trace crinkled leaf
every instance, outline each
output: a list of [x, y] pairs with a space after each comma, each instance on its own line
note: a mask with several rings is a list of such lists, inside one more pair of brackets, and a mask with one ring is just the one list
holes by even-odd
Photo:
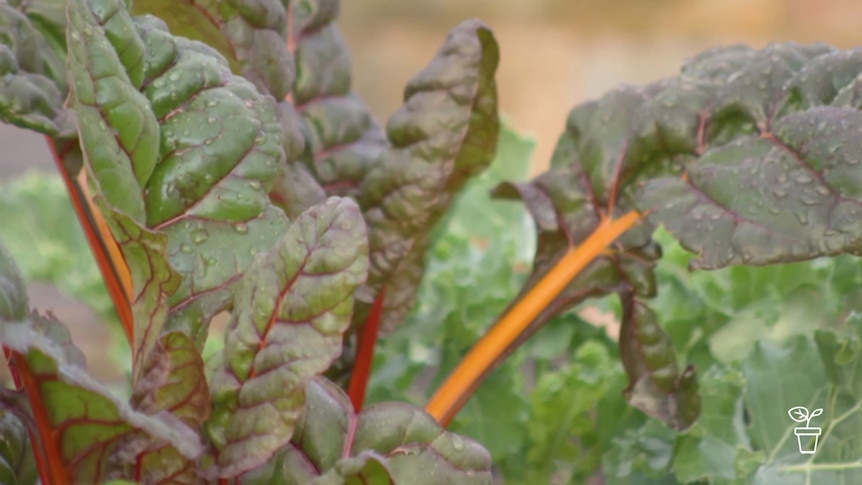
[[363, 323], [374, 297], [384, 284], [387, 288], [381, 331], [387, 333], [399, 325], [413, 305], [417, 288], [423, 272], [424, 256], [432, 227], [448, 208], [455, 194], [469, 178], [485, 169], [493, 157], [499, 130], [494, 74], [498, 63], [498, 48], [491, 31], [479, 21], [468, 21], [455, 28], [430, 64], [410, 81], [405, 90], [405, 104], [388, 120], [387, 133], [392, 147], [383, 153], [363, 182], [360, 199], [370, 231], [371, 269], [369, 280], [372, 295], [364, 295], [354, 320]]
[[[119, 0], [76, 0], [70, 37], [83, 39], [72, 50], [80, 100], [95, 97], [95, 87], [103, 90], [100, 105], [109, 102], [119, 103], [117, 120], [93, 107], [82, 106], [79, 112], [82, 143], [99, 190], [112, 210], [123, 212], [167, 238], [167, 245], [160, 256], [183, 277], [177, 291], [161, 288], [169, 297], [168, 330], [183, 330], [202, 347], [208, 321], [230, 304], [232, 287], [257, 254], [268, 249], [285, 230], [287, 220], [282, 211], [272, 206], [267, 195], [285, 159], [285, 139], [275, 102], [243, 78], [232, 74], [224, 58], [208, 45], [171, 36], [163, 22], [151, 16], [131, 21]], [[93, 82], [102, 76], [111, 83]], [[150, 332], [148, 343], [160, 335]], [[130, 266], [140, 264], [125, 258]], [[133, 284], [137, 295], [142, 287]]]
[[286, 44], [288, 23], [285, 3], [277, 0], [229, 0], [225, 1], [209, 0], [198, 1], [192, 0], [148, 0], [133, 3], [133, 12], [138, 15], [153, 14], [165, 20], [172, 34], [203, 42], [216, 49], [229, 63], [234, 73], [241, 74], [257, 86], [263, 93], [271, 94], [280, 101], [289, 93], [294, 77], [293, 62]]
[[860, 208], [853, 188], [857, 155], [853, 135], [859, 122], [858, 75], [862, 70], [862, 55], [859, 50], [841, 51], [821, 45], [805, 46], [790, 43], [772, 45], [761, 51], [739, 46], [711, 50], [687, 62], [679, 76], [641, 87], [624, 86], [572, 109], [554, 155], [551, 169], [531, 182], [500, 186], [497, 196], [522, 198], [536, 221], [539, 234], [534, 271], [525, 288], [525, 292], [573, 246], [577, 246], [596, 230], [601, 218], [613, 218], [632, 209], [648, 215], [649, 224], [629, 231], [603, 256], [595, 260], [533, 323], [533, 327], [589, 296], [601, 296], [614, 288], [616, 282], [627, 281], [641, 297], [652, 297], [655, 291], [652, 263], [661, 253], [650, 235], [655, 225], [664, 224], [681, 242], [682, 246], [700, 256], [691, 267], [711, 269], [736, 264], [762, 265], [859, 252], [860, 230], [856, 227]]
[[[576, 352], [572, 361], [558, 370], [548, 370], [540, 375], [530, 395], [532, 409], [527, 427], [528, 438], [526, 463], [520, 472], [529, 478], [529, 483], [551, 483], [553, 478], [563, 483], [585, 483], [600, 464], [602, 449], [595, 444], [603, 434], [592, 415], [602, 397], [609, 392], [609, 384], [616, 370], [617, 363], [613, 360], [604, 344], [589, 340]], [[495, 455], [495, 462], [503, 464]]]
[[26, 425], [12, 413], [5, 410], [0, 410], [0, 483], [23, 485], [34, 485], [39, 480], [33, 452]]
[[266, 465], [254, 473], [256, 480], [248, 483], [263, 483], [263, 477], [273, 477], [275, 484], [325, 483], [424, 484], [456, 483], [461, 484], [492, 484], [490, 455], [475, 442], [444, 430], [428, 415], [421, 410], [405, 404], [395, 403], [372, 405], [356, 416], [350, 401], [341, 389], [323, 378], [317, 378], [307, 384], [305, 408], [289, 446]]
[[142, 194], [143, 188], [151, 176], [158, 160], [159, 148], [159, 125], [147, 99], [139, 92], [143, 76], [144, 44], [137, 34], [131, 19], [120, 0], [72, 0], [69, 5], [69, 25], [67, 31], [70, 77], [72, 81], [72, 95], [81, 143], [86, 159], [91, 182], [98, 187], [97, 193], [103, 195], [109, 205], [141, 224], [147, 219]]
[[29, 302], [25, 283], [15, 262], [5, 245], [0, 240], [0, 319], [7, 321], [19, 321], [25, 319], [29, 311]]
[[293, 90], [293, 102], [303, 121], [308, 146], [303, 158], [316, 180], [320, 182], [328, 195], [359, 196], [361, 183], [387, 145], [385, 133], [372, 118], [368, 108], [351, 90], [351, 64], [343, 38], [335, 23], [339, 8], [340, 0], [312, 0], [292, 2], [289, 11], [292, 21], [291, 44], [297, 67], [297, 76]]
[[[167, 411], [181, 420], [192, 429], [198, 430], [208, 418], [210, 413], [210, 394], [204, 370], [203, 360], [194, 342], [182, 332], [170, 332], [162, 335], [143, 371], [143, 376], [132, 398], [132, 404], [137, 409], [152, 415]], [[158, 445], [138, 454], [135, 475], [147, 483], [194, 483], [197, 464], [183, 456], [173, 447]]]
[[349, 199], [331, 198], [327, 202], [309, 209], [292, 224], [286, 233], [267, 254], [256, 260], [241, 280], [230, 325], [225, 335], [224, 366], [213, 380], [214, 411], [209, 430], [219, 450], [220, 477], [232, 477], [262, 464], [289, 441], [304, 402], [303, 390], [306, 380], [325, 371], [341, 352], [343, 332], [348, 328], [353, 307], [353, 290], [365, 280], [367, 273], [367, 236], [364, 222], [356, 204]]
[[66, 94], [66, 72], [64, 64], [65, 44], [64, 29], [65, 25], [64, 0], [39, 0], [22, 3], [22, 0], [0, 2], [0, 120], [50, 135], [56, 135], [70, 131], [63, 105]]
[[43, 320], [33, 328], [26, 322], [11, 323], [0, 326], [0, 340], [8, 348], [24, 356], [26, 377], [33, 386], [26, 386], [33, 409], [34, 419], [45, 435], [54, 438], [47, 442], [43, 441], [41, 446], [55, 449], [55, 453], [47, 452], [49, 460], [55, 457], [62, 460], [52, 465], [65, 467], [70, 479], [77, 483], [98, 482], [122, 464], [110, 459], [125, 441], [138, 432], [142, 432], [157, 440], [174, 447], [190, 460], [198, 459], [203, 450], [196, 433], [171, 415], [149, 416], [135, 411], [124, 401], [113, 396], [107, 388], [90, 377], [85, 370], [66, 356], [71, 355], [68, 341], [65, 349], [52, 340], [53, 336], [69, 333], [63, 329], [46, 330], [45, 325], [60, 326], [57, 321]]
[[622, 301], [623, 315], [619, 341], [621, 360], [630, 380], [629, 386], [624, 392], [629, 403], [651, 416], [657, 417], [671, 424], [678, 429], [686, 429], [698, 418], [701, 405], [694, 368], [690, 366], [683, 371], [679, 370], [672, 343], [657, 321], [655, 313], [640, 301], [636, 300], [630, 292], [624, 291], [619, 294]]
[[162, 22], [151, 16], [138, 21], [139, 31], [148, 45], [144, 92], [152, 106], [161, 128], [160, 160], [145, 191], [148, 225], [168, 235], [168, 257], [171, 264], [184, 278], [180, 288], [170, 298], [171, 312], [167, 328], [181, 330], [192, 336], [198, 345], [202, 346], [208, 321], [230, 303], [232, 287], [257, 254], [267, 250], [286, 229], [287, 219], [281, 211], [271, 205], [268, 194], [285, 156], [282, 128], [273, 98], [259, 94], [251, 83], [230, 73], [225, 60], [208, 46], [169, 35]]

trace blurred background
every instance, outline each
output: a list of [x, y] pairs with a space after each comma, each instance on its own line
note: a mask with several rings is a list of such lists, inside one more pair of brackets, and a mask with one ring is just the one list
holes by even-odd
[[[351, 52], [354, 71], [354, 90], [365, 99], [378, 119], [383, 120], [400, 104], [403, 86], [411, 76], [428, 62], [450, 29], [466, 18], [478, 17], [492, 25], [501, 48], [501, 62], [497, 76], [502, 112], [518, 132], [534, 137], [538, 145], [531, 165], [534, 175], [545, 168], [569, 110], [574, 104], [600, 95], [620, 83], [640, 84], [675, 74], [684, 59], [716, 45], [744, 43], [758, 48], [775, 41], [822, 42], [845, 48], [862, 44], [859, 22], [862, 17], [862, 2], [851, 0], [356, 0], [343, 2], [341, 28]], [[38, 283], [31, 287], [32, 307], [55, 310], [72, 328], [74, 339], [91, 359], [91, 367], [105, 379], [117, 378], [117, 372], [107, 361], [101, 366], [98, 358], [108, 359], [101, 350], [112, 337], [88, 309], [63, 296], [53, 287]], [[53, 170], [51, 158], [40, 136], [0, 124], [0, 184], [29, 170]], [[7, 222], [0, 225], [0, 233], [16, 229]]]

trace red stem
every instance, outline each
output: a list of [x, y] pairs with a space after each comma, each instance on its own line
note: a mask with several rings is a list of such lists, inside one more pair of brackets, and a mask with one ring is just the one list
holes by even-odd
[[120, 267], [125, 267], [125, 262], [115, 258], [123, 258], [116, 249], [113, 256], [108, 244], [114, 244], [113, 239], [107, 242], [106, 238], [111, 238], [110, 234], [106, 227], [100, 230], [96, 215], [91, 212], [89, 202], [86, 195], [75, 179], [69, 174], [63, 162], [63, 157], [66, 149], [62, 154], [58, 149], [53, 139], [46, 136], [47, 142], [58, 170], [66, 186], [67, 191], [80, 225], [84, 233], [101, 273], [130, 345], [134, 343], [134, 325], [129, 296], [131, 292], [130, 280], [124, 283], [124, 275], [128, 280], [127, 271], [121, 276]]
[[38, 381], [31, 373], [23, 356], [4, 347], [3, 349], [17, 390], [25, 392], [31, 405], [36, 428], [28, 427], [28, 431], [41, 483], [45, 485], [63, 485], [71, 483], [69, 473], [65, 468], [63, 458], [54, 436], [54, 432], [40, 391]]
[[385, 286], [376, 297], [365, 324], [360, 331], [357, 347], [357, 353], [353, 368], [348, 390], [348, 395], [357, 413], [361, 411], [365, 398], [369, 378], [382, 315], [385, 291]]

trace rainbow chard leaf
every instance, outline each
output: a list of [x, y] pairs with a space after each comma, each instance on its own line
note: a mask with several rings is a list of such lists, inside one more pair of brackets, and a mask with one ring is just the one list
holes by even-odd
[[393, 484], [415, 484], [419, 485], [447, 483], [470, 484], [492, 484], [490, 455], [472, 440], [446, 431], [421, 409], [402, 403], [384, 403], [371, 406], [357, 415], [349, 399], [340, 388], [324, 378], [317, 378], [306, 385], [305, 409], [290, 443], [265, 465], [243, 477], [246, 484], [316, 484], [333, 483], [386, 485]]
[[277, 103], [276, 113], [283, 130], [283, 147], [287, 163], [279, 163], [275, 168], [278, 173], [267, 182], [273, 202], [292, 218], [325, 199], [324, 193], [315, 179], [302, 164], [294, 162], [305, 149], [306, 143], [301, 128], [303, 123], [290, 101], [290, 94], [295, 78], [295, 68], [292, 54], [288, 47], [288, 29], [292, 23], [293, 2], [274, 0], [189, 1], [155, 0], [134, 3], [133, 12], [137, 14], [153, 14], [162, 18], [173, 34], [204, 42], [222, 55], [234, 74], [240, 74], [255, 85], [260, 93], [272, 95]]
[[395, 329], [413, 306], [424, 268], [425, 253], [432, 228], [450, 206], [456, 193], [469, 178], [482, 172], [493, 159], [499, 131], [495, 74], [499, 58], [498, 46], [490, 29], [478, 20], [463, 23], [454, 29], [429, 65], [411, 79], [405, 90], [403, 106], [389, 118], [387, 133], [391, 146], [382, 154], [362, 183], [359, 200], [369, 227], [371, 263], [367, 293], [363, 291], [354, 320], [360, 327], [365, 320], [376, 296], [385, 285], [386, 295], [381, 322], [381, 332], [385, 334]]
[[619, 291], [623, 309], [623, 317], [619, 340], [621, 358], [630, 383], [624, 394], [629, 403], [647, 414], [661, 419], [681, 430], [688, 428], [699, 416], [700, 404], [694, 368], [690, 366], [680, 373], [672, 343], [657, 321], [655, 312], [634, 297], [629, 289]]
[[[176, 270], [181, 280], [175, 292], [166, 275], [161, 290], [167, 297], [167, 320], [165, 330], [180, 330], [192, 337], [196, 344], [202, 347], [210, 318], [230, 305], [232, 288], [258, 252], [265, 252], [286, 229], [287, 219], [282, 211], [271, 204], [268, 194], [285, 158], [285, 138], [274, 99], [259, 93], [252, 83], [231, 73], [226, 60], [207, 45], [170, 35], [163, 21], [150, 16], [132, 20], [119, 0], [74, 1], [70, 10], [70, 49], [71, 67], [81, 140], [97, 196], [104, 198], [108, 210], [127, 214], [139, 227], [133, 231], [166, 237], [165, 247], [150, 253], [146, 261], [133, 262], [121, 245], [130, 268], [156, 262], [155, 267]], [[135, 332], [146, 336], [151, 346], [159, 337], [159, 330]], [[134, 295], [140, 295], [146, 279], [134, 283]], [[151, 318], [135, 324], [143, 328], [153, 325]], [[135, 303], [151, 306], [152, 300], [136, 298]], [[113, 223], [115, 240], [124, 239]]]
[[4, 402], [4, 409], [0, 411], [0, 479], [3, 483], [28, 485], [37, 483], [38, 476], [26, 425], [12, 412], [8, 410], [10, 406]]
[[64, 0], [40, 0], [25, 2], [21, 0], [12, 0], [0, 3], [0, 121], [6, 122], [52, 136], [65, 135], [75, 132], [63, 107], [67, 89], [64, 61], [65, 47], [64, 31], [65, 27]]
[[711, 50], [685, 63], [679, 76], [641, 87], [621, 87], [573, 109], [553, 157], [550, 170], [528, 183], [504, 184], [495, 191], [498, 197], [523, 199], [538, 225], [538, 244], [533, 273], [519, 299], [569, 251], [599, 229], [600, 222], [633, 210], [645, 215], [647, 223], [628, 231], [569, 284], [516, 341], [516, 346], [544, 322], [587, 297], [601, 296], [613, 291], [617, 283], [626, 283], [641, 298], [655, 295], [653, 267], [661, 252], [651, 235], [656, 225], [665, 225], [686, 249], [699, 254], [691, 268], [712, 269], [738, 264], [759, 265], [798, 261], [844, 253], [861, 254], [862, 236], [857, 222], [861, 207], [855, 186], [859, 145], [852, 136], [861, 125], [858, 73], [862, 72], [862, 55], [858, 50], [840, 51], [821, 45], [807, 47], [790, 43], [772, 45], [761, 51], [739, 46]]
[[292, 29], [289, 46], [293, 51], [297, 66], [297, 76], [292, 95], [296, 110], [301, 114], [308, 146], [302, 158], [311, 173], [322, 185], [328, 195], [359, 197], [360, 184], [387, 146], [385, 133], [373, 119], [367, 107], [351, 90], [351, 64], [343, 38], [335, 23], [340, 7], [338, 0], [313, 0], [300, 2], [292, 1], [288, 12], [291, 18]]
[[[210, 415], [210, 394], [204, 371], [204, 363], [194, 342], [182, 332], [170, 332], [162, 335], [144, 371], [142, 380], [136, 388], [131, 402], [136, 409], [152, 415], [167, 412], [178, 418], [191, 429], [199, 429]], [[136, 441], [135, 446], [145, 448], [137, 454], [134, 476], [138, 477], [145, 483], [194, 483], [197, 467], [195, 462], [182, 455], [175, 448], [145, 439]]]
[[166, 413], [151, 416], [138, 412], [123, 400], [112, 396], [108, 389], [86, 373], [82, 354], [70, 341], [68, 330], [56, 319], [35, 314], [20, 318], [27, 305], [27, 298], [15, 266], [4, 249], [0, 248], [0, 289], [4, 306], [0, 315], [0, 342], [11, 355], [16, 377], [30, 404], [26, 409], [20, 410], [33, 424], [38, 448], [37, 455], [46, 466], [47, 476], [54, 483], [97, 483], [118, 472], [126, 464], [113, 453], [137, 435], [143, 434], [162, 445], [174, 448], [188, 460], [197, 460], [204, 450], [197, 434], [174, 416]]
[[353, 305], [353, 291], [366, 279], [368, 260], [366, 228], [357, 205], [349, 199], [333, 198], [301, 214], [269, 252], [255, 262], [240, 281], [231, 322], [225, 336], [223, 364], [212, 379], [214, 410], [207, 429], [218, 450], [219, 477], [233, 477], [263, 464], [290, 441], [304, 402], [303, 390], [306, 380], [324, 372], [341, 353], [343, 334], [349, 326]]

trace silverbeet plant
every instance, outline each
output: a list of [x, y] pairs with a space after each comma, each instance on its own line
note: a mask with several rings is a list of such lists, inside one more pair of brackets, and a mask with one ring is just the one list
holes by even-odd
[[[446, 431], [422, 409], [403, 404], [383, 404], [362, 409], [322, 375], [342, 356], [346, 336], [372, 318], [388, 329], [409, 309], [420, 277], [429, 231], [466, 179], [484, 169], [492, 159], [499, 127], [494, 78], [498, 53], [491, 30], [476, 20], [455, 27], [433, 60], [406, 85], [404, 104], [381, 129], [350, 89], [349, 61], [335, 21], [338, 1], [124, 2], [120, 0], [0, 2], [3, 78], [0, 101], [4, 120], [45, 133], [95, 252], [132, 348], [131, 398], [117, 398], [87, 375], [82, 357], [54, 316], [30, 313], [22, 281], [5, 249], [0, 260], [1, 336], [18, 392], [4, 392], [2, 483], [97, 483], [118, 479], [147, 483], [489, 483], [491, 458], [481, 446]], [[212, 318], [225, 311], [231, 314], [222, 351], [206, 363], [201, 356]]]
[[[0, 479], [5, 483], [100, 483], [115, 480], [143, 483], [492, 483], [491, 456], [478, 442], [444, 430], [486, 377], [540, 328], [582, 301], [617, 295], [622, 320], [617, 346], [627, 383], [621, 391], [630, 408], [597, 405], [552, 381], [539, 379], [535, 412], [550, 414], [572, 392], [565, 422], [614, 431], [602, 479], [644, 484], [663, 470], [682, 483], [858, 483], [861, 473], [851, 433], [834, 425], [860, 420], [858, 321], [839, 332], [821, 331], [780, 351], [759, 341], [740, 369], [713, 366], [701, 375], [685, 358], [714, 362], [702, 339], [722, 330], [712, 321], [667, 322], [646, 303], [670, 283], [658, 279], [663, 226], [694, 257], [688, 269], [775, 265], [862, 253], [859, 192], [862, 54], [818, 45], [775, 44], [761, 51], [739, 46], [711, 50], [688, 61], [678, 76], [641, 87], [625, 86], [573, 108], [548, 172], [529, 182], [505, 182], [492, 191], [495, 198], [522, 200], [536, 224], [537, 242], [532, 271], [510, 305], [437, 390], [424, 410], [404, 403], [363, 404], [378, 338], [394, 333], [414, 308], [430, 251], [461, 189], [494, 160], [500, 130], [494, 77], [500, 53], [489, 27], [470, 20], [453, 29], [431, 62], [406, 85], [403, 105], [381, 127], [351, 90], [349, 57], [335, 22], [340, 6], [336, 0], [125, 1], [121, 0], [0, 0], [0, 115], [3, 121], [44, 133], [132, 350], [131, 396], [118, 397], [86, 373], [84, 358], [57, 317], [30, 311], [22, 278], [6, 249], [0, 250], [0, 339], [16, 385], [0, 394]], [[791, 431], [784, 408], [772, 412], [757, 386], [827, 410], [821, 452], [804, 462], [784, 457]], [[563, 380], [586, 384], [589, 396], [605, 392], [604, 347], [583, 345], [575, 355], [577, 373]], [[546, 483], [592, 476], [574, 464], [529, 452], [528, 461], [556, 467], [529, 476]], [[817, 373], [818, 390], [812, 397], [779, 386], [766, 370], [779, 368]], [[221, 349], [205, 361], [203, 354], [214, 318], [229, 315]], [[568, 453], [575, 440], [538, 426], [520, 434], [545, 435]], [[641, 436], [622, 429], [632, 408], [640, 411]], [[655, 450], [675, 438], [672, 465]], [[684, 326], [688, 343], [671, 339]], [[540, 442], [549, 455], [560, 451]]]

